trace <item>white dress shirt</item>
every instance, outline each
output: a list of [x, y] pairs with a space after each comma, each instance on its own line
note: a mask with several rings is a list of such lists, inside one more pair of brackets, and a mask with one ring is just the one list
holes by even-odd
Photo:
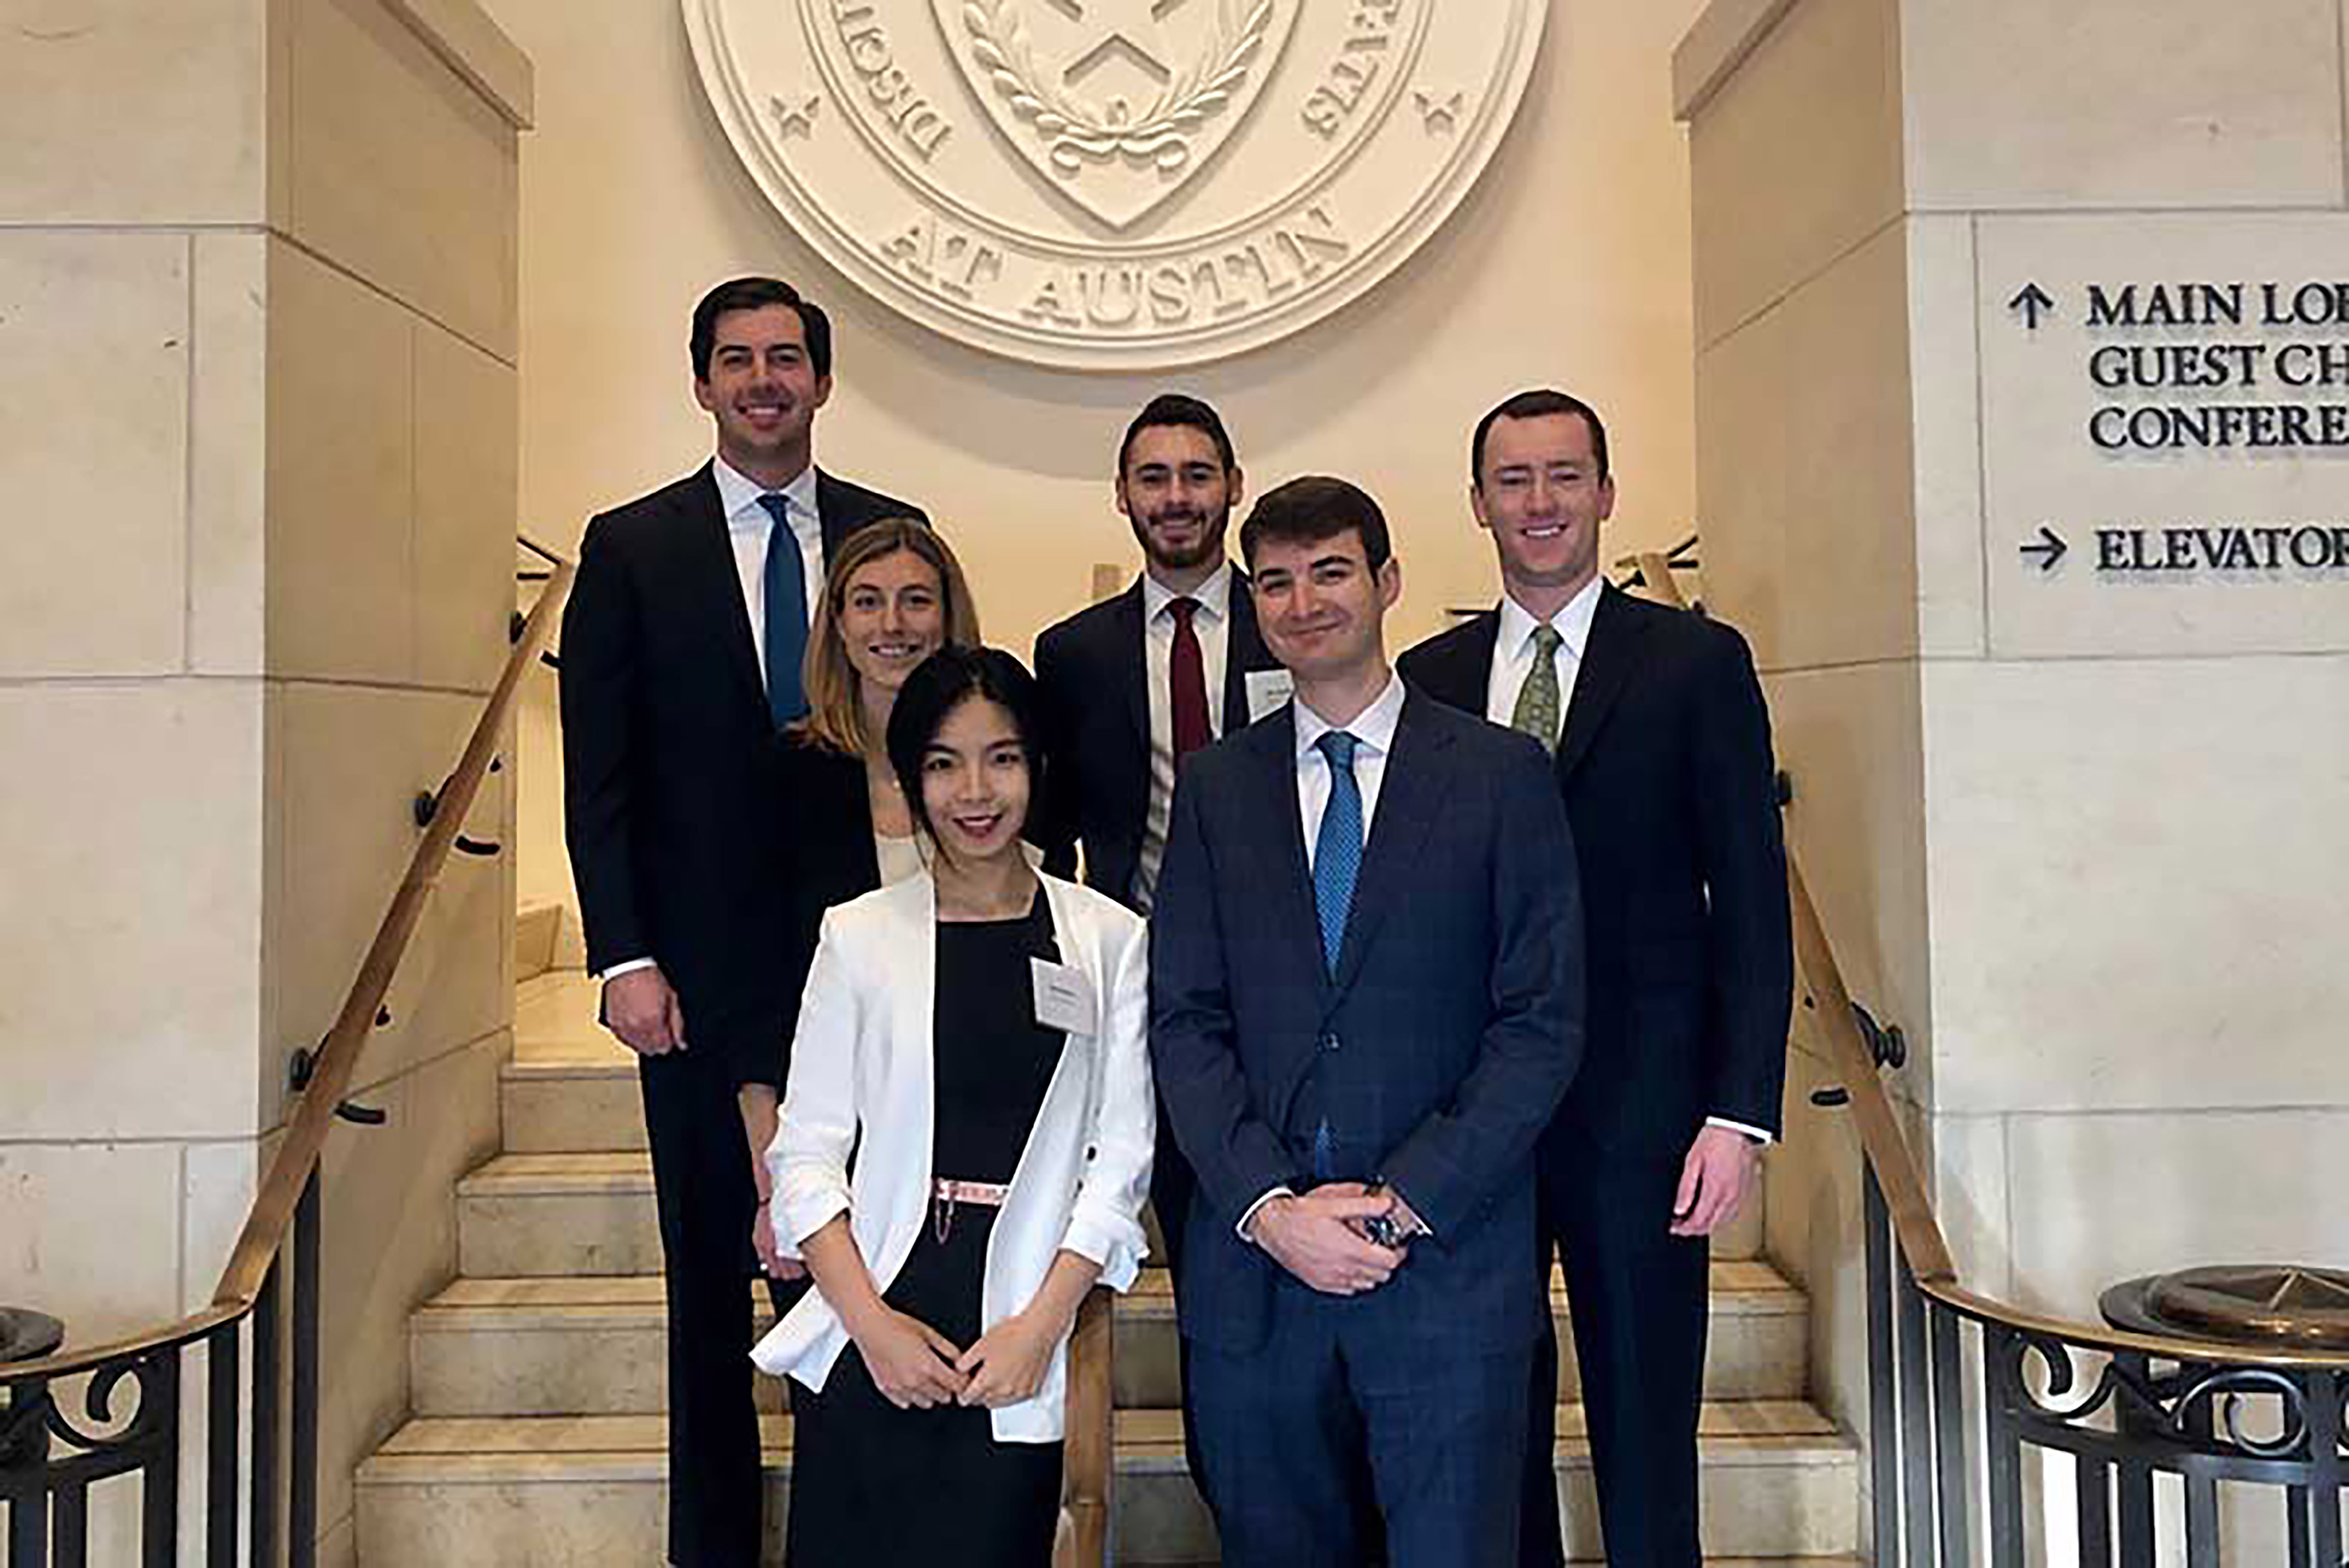
[[1333, 787], [1333, 767], [1318, 748], [1321, 736], [1341, 728], [1357, 739], [1352, 769], [1361, 801], [1361, 827], [1365, 849], [1369, 843], [1377, 803], [1405, 697], [1405, 687], [1392, 673], [1381, 692], [1354, 720], [1341, 726], [1324, 719], [1299, 696], [1294, 703], [1298, 792], [1309, 871], [1312, 868], [1320, 827]]
[[[1145, 573], [1142, 580], [1145, 680], [1149, 701], [1151, 785], [1143, 840], [1131, 893], [1145, 913], [1153, 903], [1171, 820], [1171, 802], [1175, 779], [1170, 668], [1177, 619], [1171, 607], [1178, 595]], [[1224, 734], [1223, 698], [1227, 665], [1233, 571], [1228, 562], [1189, 595], [1198, 605], [1192, 621], [1201, 649], [1211, 739]]]
[[[1597, 575], [1547, 622], [1539, 622], [1512, 598], [1504, 595], [1499, 611], [1499, 624], [1488, 686], [1486, 717], [1504, 727], [1512, 727], [1520, 693], [1534, 669], [1537, 655], [1534, 638], [1539, 624], [1549, 624], [1562, 639], [1551, 661], [1557, 672], [1561, 723], [1569, 708], [1581, 661], [1588, 642], [1601, 590], [1601, 581]], [[1559, 737], [1548, 738], [1553, 748]]]
[[[715, 456], [712, 466], [754, 646], [754, 662], [763, 691], [766, 679], [765, 562], [775, 521], [760, 499], [768, 489]], [[812, 628], [824, 582], [821, 522], [816, 502], [816, 471], [812, 464], [782, 489], [790, 524], [801, 550], [807, 611]], [[657, 964], [648, 955], [615, 963], [597, 976], [605, 981]]]
[[[764, 574], [773, 520], [760, 499], [768, 488], [734, 469], [720, 456], [713, 459], [713, 469], [750, 624], [762, 689], [765, 679], [766, 617]], [[807, 614], [811, 627], [823, 593], [825, 576], [815, 469], [812, 464], [782, 489], [791, 528], [801, 550]]]
[[[1311, 708], [1300, 696], [1293, 701], [1299, 804], [1309, 872], [1314, 863], [1319, 834], [1334, 784], [1333, 766], [1318, 746], [1321, 736], [1341, 728], [1357, 739], [1352, 769], [1361, 802], [1361, 827], [1365, 850], [1369, 844], [1376, 806], [1406, 696], [1402, 681], [1392, 674], [1383, 690], [1362, 712], [1346, 725], [1332, 724]], [[1277, 1197], [1295, 1196], [1285, 1184], [1262, 1192], [1241, 1215], [1237, 1228], [1242, 1238], [1253, 1242], [1252, 1224], [1262, 1205]]]
[[[1519, 696], [1536, 664], [1535, 633], [1540, 624], [1549, 624], [1561, 638], [1552, 658], [1557, 676], [1561, 726], [1568, 713], [1602, 590], [1602, 581], [1597, 576], [1546, 622], [1540, 622], [1506, 593], [1499, 607], [1499, 622], [1488, 686], [1486, 717], [1503, 727], [1512, 727]], [[1766, 1146], [1773, 1140], [1765, 1130], [1729, 1119], [1708, 1116], [1707, 1125], [1730, 1129]], [[1561, 737], [1552, 737], [1552, 748]]]

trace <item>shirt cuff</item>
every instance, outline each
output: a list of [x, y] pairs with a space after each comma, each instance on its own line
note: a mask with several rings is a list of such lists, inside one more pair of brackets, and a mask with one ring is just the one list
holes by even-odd
[[1761, 1147], [1768, 1147], [1775, 1141], [1774, 1135], [1764, 1130], [1732, 1119], [1710, 1115], [1706, 1119], [1706, 1126], [1724, 1129], [1741, 1133]]
[[657, 967], [657, 960], [647, 956], [626, 960], [608, 966], [595, 977], [600, 981], [605, 983], [625, 975], [640, 970]]
[[1284, 1184], [1268, 1190], [1249, 1205], [1241, 1217], [1236, 1228], [1238, 1234], [1243, 1241], [1255, 1244], [1255, 1239], [1252, 1233], [1252, 1225], [1260, 1210], [1274, 1198], [1295, 1197], [1294, 1190]]

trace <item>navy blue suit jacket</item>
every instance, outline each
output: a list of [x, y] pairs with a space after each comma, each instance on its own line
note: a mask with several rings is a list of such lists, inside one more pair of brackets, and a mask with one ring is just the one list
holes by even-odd
[[1236, 1230], [1246, 1210], [1276, 1185], [1308, 1190], [1312, 1130], [1325, 1114], [1338, 1130], [1341, 1180], [1385, 1179], [1432, 1228], [1387, 1286], [1340, 1304], [1392, 1329], [1400, 1354], [1414, 1343], [1512, 1345], [1531, 1338], [1543, 1309], [1534, 1244], [1533, 1146], [1574, 1074], [1581, 1049], [1581, 928], [1568, 830], [1545, 758], [1530, 740], [1409, 694], [1376, 805], [1337, 975], [1323, 961], [1299, 806], [1293, 708], [1287, 707], [1189, 758], [1179, 785], [1152, 926], [1152, 1048], [1162, 1109], [1199, 1180], [1190, 1216], [1179, 1315], [1185, 1336], [1244, 1353], [1263, 1343], [1283, 1269]]

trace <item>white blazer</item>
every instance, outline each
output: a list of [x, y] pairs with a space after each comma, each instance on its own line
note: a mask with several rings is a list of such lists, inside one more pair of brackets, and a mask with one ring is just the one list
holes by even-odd
[[[876, 1288], [885, 1292], [899, 1274], [928, 1214], [933, 1170], [936, 883], [926, 872], [829, 910], [806, 985], [778, 1131], [765, 1156], [774, 1179], [773, 1227], [785, 1255], [843, 1212]], [[1103, 894], [1053, 877], [1041, 877], [1062, 962], [1084, 974], [1094, 995], [1095, 1026], [1071, 1037], [1043, 1099], [988, 1241], [982, 1290], [982, 1324], [988, 1328], [1028, 1305], [1062, 1248], [1101, 1264], [1101, 1282], [1123, 1293], [1133, 1284], [1148, 1248], [1138, 1215], [1147, 1194], [1155, 1139], [1154, 1099], [1146, 1049], [1147, 947], [1143, 921]], [[820, 1391], [849, 1338], [833, 1307], [812, 1289], [751, 1352], [758, 1367]], [[990, 1412], [997, 1441], [1057, 1442], [1064, 1430], [1066, 1344], [1061, 1344], [1035, 1398]]]

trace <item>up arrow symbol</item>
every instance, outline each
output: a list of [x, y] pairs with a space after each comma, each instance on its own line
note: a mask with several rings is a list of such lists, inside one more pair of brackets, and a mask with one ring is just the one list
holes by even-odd
[[2028, 329], [2035, 332], [2039, 326], [2042, 315], [2054, 310], [2056, 301], [2034, 282], [2029, 284], [2008, 303], [2008, 309], [2019, 309], [2023, 313]]

